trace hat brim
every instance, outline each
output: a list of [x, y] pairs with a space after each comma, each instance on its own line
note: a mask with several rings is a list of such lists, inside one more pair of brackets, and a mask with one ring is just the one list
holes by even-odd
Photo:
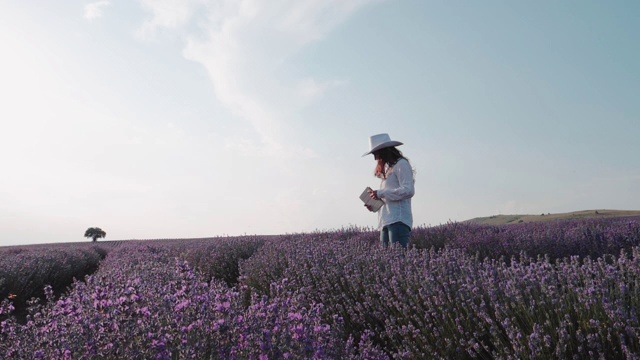
[[362, 155], [362, 157], [363, 157], [383, 148], [396, 146], [403, 145], [403, 143], [398, 141], [389, 141], [380, 144], [376, 146], [368, 152]]

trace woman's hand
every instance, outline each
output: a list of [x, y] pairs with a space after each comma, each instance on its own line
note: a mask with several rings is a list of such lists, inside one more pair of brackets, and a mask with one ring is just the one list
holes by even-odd
[[369, 194], [372, 199], [376, 200], [380, 200], [380, 199], [377, 194], [377, 190], [369, 190]]
[[365, 205], [367, 204], [363, 205], [371, 212], [373, 212], [373, 210], [371, 206], [369, 205]]

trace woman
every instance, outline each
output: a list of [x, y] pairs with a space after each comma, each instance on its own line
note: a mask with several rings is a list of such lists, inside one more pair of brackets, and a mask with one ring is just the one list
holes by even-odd
[[[398, 243], [404, 248], [408, 247], [413, 220], [411, 206], [411, 199], [414, 194], [414, 183], [413, 170], [409, 162], [396, 147], [403, 143], [391, 140], [387, 133], [370, 136], [369, 140], [370, 150], [362, 156], [373, 154], [377, 164], [374, 175], [382, 180], [380, 189], [368, 191], [372, 199], [381, 200], [385, 203], [379, 211], [378, 218], [380, 232], [380, 239], [383, 246], [388, 247], [389, 243], [393, 244]], [[371, 212], [372, 210], [368, 205], [367, 207]]]

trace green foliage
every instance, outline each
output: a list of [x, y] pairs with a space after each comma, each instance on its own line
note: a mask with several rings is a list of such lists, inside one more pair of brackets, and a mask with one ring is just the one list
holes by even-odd
[[91, 238], [92, 238], [94, 242], [99, 238], [105, 238], [107, 233], [100, 228], [98, 227], [89, 227], [85, 232], [84, 237]]

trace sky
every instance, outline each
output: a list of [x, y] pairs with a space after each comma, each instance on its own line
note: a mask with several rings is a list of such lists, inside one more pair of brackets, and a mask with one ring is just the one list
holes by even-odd
[[595, 209], [640, 210], [640, 44], [640, 1], [550, 1], [278, 0], [88, 0], [48, 1], [0, 0], [0, 245], [90, 241], [82, 237], [88, 227], [100, 227], [107, 233], [106, 240], [148, 239], [280, 234], [333, 230], [352, 226], [376, 228], [378, 218], [364, 208], [358, 196], [366, 186], [378, 187], [373, 156], [367, 156], [369, 135], [384, 133], [405, 144], [399, 147], [415, 169], [414, 226], [432, 226], [489, 215], [554, 213]]

